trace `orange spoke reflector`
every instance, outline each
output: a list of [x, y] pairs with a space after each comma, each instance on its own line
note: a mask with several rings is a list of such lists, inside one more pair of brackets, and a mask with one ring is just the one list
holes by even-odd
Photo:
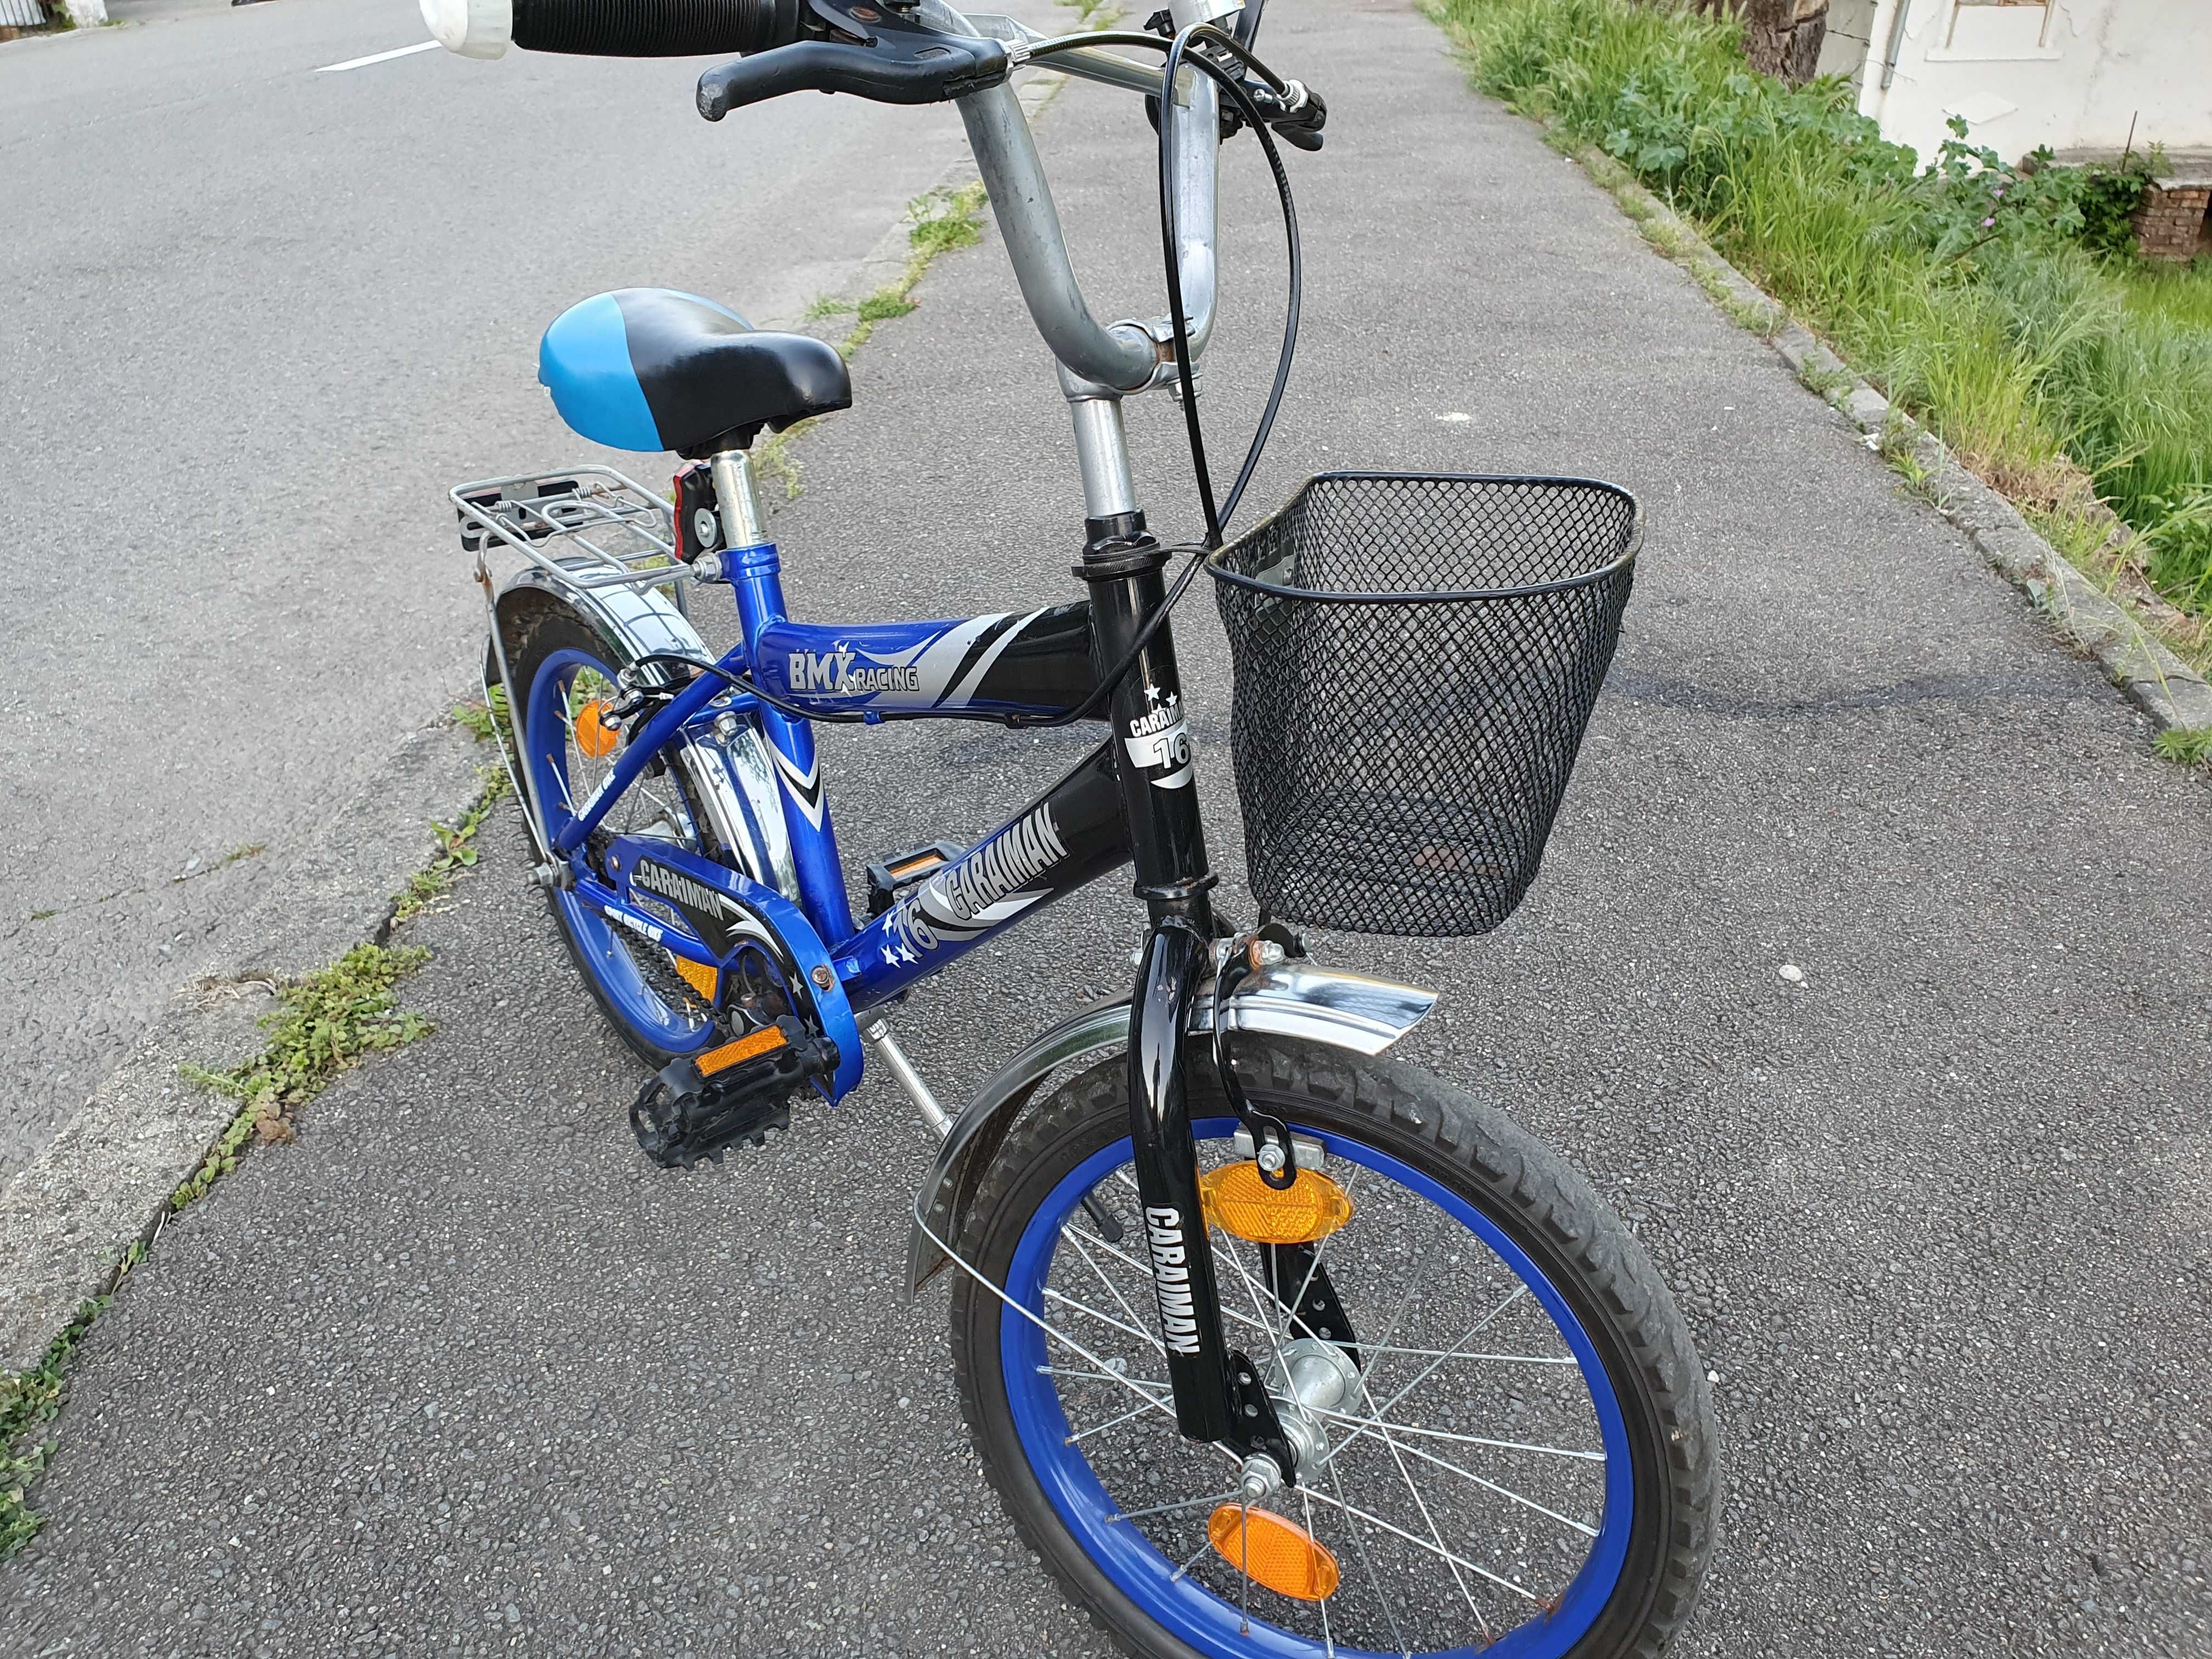
[[718, 975], [718, 969], [713, 966], [696, 962], [675, 954], [672, 951], [670, 954], [676, 970], [685, 981], [711, 1003], [716, 993]]
[[766, 1026], [737, 1040], [708, 1051], [699, 1057], [696, 1064], [702, 1076], [711, 1076], [736, 1064], [786, 1046], [786, 1037], [777, 1026]]
[[[1339, 1565], [1333, 1553], [1298, 1526], [1270, 1511], [1260, 1509], [1244, 1510], [1235, 1504], [1223, 1504], [1214, 1510], [1208, 1522], [1208, 1537], [1214, 1550], [1256, 1583], [1287, 1598], [1320, 1602], [1334, 1593], [1340, 1579]], [[1241, 1545], [1249, 1536], [1249, 1552]]]
[[603, 700], [595, 698], [585, 703], [574, 719], [574, 741], [583, 754], [594, 760], [603, 759], [613, 753], [619, 741], [619, 728], [605, 719], [606, 706]]
[[1267, 1184], [1256, 1163], [1247, 1160], [1224, 1164], [1201, 1176], [1200, 1188], [1205, 1219], [1237, 1237], [1265, 1245], [1315, 1243], [1340, 1229], [1353, 1214], [1354, 1205], [1340, 1186], [1320, 1170], [1299, 1170], [1291, 1188], [1279, 1191]]

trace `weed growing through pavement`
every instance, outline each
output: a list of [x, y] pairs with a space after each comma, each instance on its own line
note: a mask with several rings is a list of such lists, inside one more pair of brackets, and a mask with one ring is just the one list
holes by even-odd
[[191, 1065], [181, 1068], [186, 1079], [240, 1101], [240, 1108], [196, 1171], [177, 1188], [169, 1200], [172, 1211], [185, 1208], [232, 1169], [250, 1144], [293, 1139], [295, 1110], [367, 1054], [397, 1048], [427, 1034], [433, 1027], [423, 1015], [398, 1008], [395, 986], [429, 957], [426, 949], [363, 944], [354, 946], [337, 963], [280, 986], [277, 1008], [259, 1022], [270, 1035], [260, 1054], [224, 1073]]
[[456, 705], [451, 711], [454, 720], [482, 743], [497, 737], [504, 739], [512, 736], [506, 687], [495, 684], [489, 689], [488, 701]]
[[[55, 1444], [42, 1439], [24, 1443], [58, 1413], [66, 1395], [65, 1373], [72, 1352], [112, 1297], [106, 1295], [83, 1302], [74, 1318], [54, 1340], [37, 1364], [21, 1373], [0, 1373], [0, 1561], [4, 1561], [32, 1540], [44, 1525], [44, 1517], [29, 1506], [29, 1489], [44, 1470]], [[143, 1258], [143, 1246], [133, 1245], [132, 1250]], [[125, 1270], [136, 1259], [127, 1256]]]
[[422, 913], [430, 902], [447, 890], [460, 871], [475, 866], [479, 857], [475, 838], [494, 807], [512, 788], [503, 768], [483, 769], [483, 789], [457, 825], [451, 827], [434, 822], [431, 825], [440, 849], [429, 864], [410, 875], [407, 884], [392, 900], [392, 926], [396, 927]]
[[[975, 244], [981, 235], [981, 214], [988, 198], [980, 179], [957, 188], [940, 186], [916, 198], [908, 206], [909, 256], [899, 276], [857, 301], [818, 295], [805, 312], [808, 320], [848, 314], [854, 317], [854, 325], [835, 347], [848, 362], [882, 322], [909, 313], [918, 307], [912, 293], [933, 261], [943, 253]], [[797, 499], [803, 490], [802, 468], [791, 452], [791, 444], [814, 424], [807, 419], [757, 441], [750, 453], [756, 477], [776, 483], [785, 502]]]
[[1825, 400], [1832, 403], [1837, 402], [1850, 392], [1856, 384], [1856, 378], [1846, 369], [1827, 368], [1807, 360], [1798, 372], [1801, 383]]
[[1877, 452], [1889, 466], [1899, 475], [1906, 491], [1929, 506], [1941, 506], [1934, 483], [1935, 471], [1922, 460], [1917, 450], [1920, 432], [1913, 423], [1893, 407], [1876, 441]]

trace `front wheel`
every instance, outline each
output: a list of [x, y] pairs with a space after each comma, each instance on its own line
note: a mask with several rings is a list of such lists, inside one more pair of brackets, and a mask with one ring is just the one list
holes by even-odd
[[[1571, 1167], [1495, 1108], [1402, 1066], [1286, 1042], [1243, 1037], [1234, 1062], [1255, 1104], [1320, 1142], [1352, 1217], [1303, 1256], [1284, 1256], [1211, 1226], [1228, 1345], [1251, 1358], [1306, 1439], [1297, 1480], [1246, 1508], [1234, 1453], [1182, 1440], [1174, 1421], [1131, 1161], [1126, 1060], [1115, 1057], [1074, 1078], [1016, 1123], [977, 1187], [960, 1254], [990, 1285], [962, 1273], [952, 1295], [951, 1334], [964, 1413], [986, 1470], [1019, 1530], [1066, 1589], [1130, 1653], [1157, 1658], [1468, 1653], [1558, 1659], [1656, 1653], [1689, 1613], [1710, 1551], [1717, 1492], [1709, 1391], [1686, 1328], [1644, 1250]], [[1210, 1077], [1194, 1066], [1192, 1103], [1202, 1172], [1231, 1160], [1235, 1123]], [[1286, 1308], [1312, 1309], [1325, 1282], [1341, 1310], [1328, 1342]]]

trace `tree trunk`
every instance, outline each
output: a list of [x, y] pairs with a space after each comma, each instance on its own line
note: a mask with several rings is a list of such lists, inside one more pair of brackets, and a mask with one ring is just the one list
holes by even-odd
[[1826, 25], [1827, 0], [1692, 0], [1693, 9], [1699, 13], [1736, 15], [1743, 21], [1746, 57], [1751, 67], [1759, 72], [1778, 76], [1791, 84], [1802, 84], [1812, 78], [1820, 57]]

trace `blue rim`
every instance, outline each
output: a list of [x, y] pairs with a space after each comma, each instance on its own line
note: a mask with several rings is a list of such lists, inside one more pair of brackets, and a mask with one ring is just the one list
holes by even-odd
[[[1218, 1659], [1305, 1659], [1325, 1652], [1322, 1643], [1253, 1618], [1249, 1634], [1239, 1632], [1240, 1610], [1189, 1577], [1170, 1583], [1176, 1566], [1133, 1526], [1107, 1524], [1118, 1510], [1079, 1449], [1066, 1443], [1071, 1431], [1053, 1381], [1036, 1369], [1046, 1362], [1046, 1338], [1033, 1321], [1006, 1312], [1000, 1318], [1002, 1371], [1010, 1412], [1029, 1464], [1060, 1516], [1083, 1551], [1139, 1608], [1176, 1638]], [[1588, 1632], [1613, 1595], [1626, 1554], [1634, 1497], [1625, 1421], [1609, 1378], [1585, 1329], [1553, 1284], [1488, 1218], [1419, 1171], [1374, 1148], [1302, 1125], [1299, 1133], [1316, 1134], [1329, 1152], [1365, 1167], [1431, 1201], [1477, 1236], [1527, 1285], [1576, 1356], [1600, 1426], [1607, 1472], [1600, 1535], [1553, 1616], [1531, 1620], [1480, 1651], [1485, 1659], [1559, 1659]], [[1015, 1302], [1042, 1316], [1045, 1280], [1065, 1219], [1098, 1182], [1132, 1156], [1126, 1137], [1095, 1153], [1062, 1179], [1030, 1218], [1015, 1251], [1005, 1288]], [[1225, 1138], [1237, 1126], [1225, 1116], [1195, 1124], [1200, 1139]], [[1334, 1651], [1344, 1659], [1359, 1659], [1365, 1651], [1337, 1644]]]
[[[556, 913], [574, 944], [586, 972], [606, 1004], [640, 1040], [667, 1054], [690, 1054], [705, 1046], [714, 1032], [710, 1021], [695, 1020], [670, 1007], [644, 981], [616, 926], [572, 891], [555, 890]], [[563, 731], [565, 686], [573, 671], [588, 667], [612, 683], [615, 669], [589, 653], [565, 647], [549, 655], [531, 683], [523, 728], [526, 733]], [[544, 808], [549, 836], [568, 819], [565, 742], [554, 748], [532, 742], [527, 760], [533, 792]]]

